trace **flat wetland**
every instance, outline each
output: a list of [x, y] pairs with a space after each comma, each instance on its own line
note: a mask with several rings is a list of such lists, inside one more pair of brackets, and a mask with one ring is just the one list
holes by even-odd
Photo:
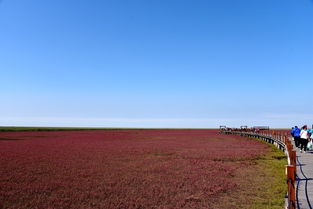
[[0, 135], [0, 208], [94, 208], [123, 209], [127, 208], [134, 209], [145, 208], [149, 209], [186, 208], [204, 209], [211, 208], [283, 208], [286, 191], [284, 168], [287, 162], [284, 154], [272, 146], [261, 141], [230, 135], [219, 134], [217, 130], [207, 129], [88, 129], [81, 130], [75, 129], [53, 129], [28, 129], [10, 130], [2, 128]]

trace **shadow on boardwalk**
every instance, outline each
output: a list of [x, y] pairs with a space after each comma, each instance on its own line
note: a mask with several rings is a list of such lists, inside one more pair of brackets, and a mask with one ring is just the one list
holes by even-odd
[[297, 200], [297, 205], [298, 209], [313, 209], [313, 156], [313, 151], [305, 152], [307, 153], [301, 153], [297, 148], [297, 192], [296, 196]]

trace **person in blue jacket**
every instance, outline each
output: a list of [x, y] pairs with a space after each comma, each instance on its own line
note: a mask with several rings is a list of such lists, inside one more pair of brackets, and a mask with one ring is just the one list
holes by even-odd
[[313, 126], [312, 128], [307, 130], [308, 131], [309, 139], [311, 140], [313, 137], [312, 138], [313, 132]]
[[290, 132], [291, 136], [294, 137], [294, 133], [295, 127], [292, 127], [291, 131]]
[[295, 146], [298, 147], [300, 146], [300, 139], [301, 141], [300, 136], [301, 129], [297, 128], [299, 127], [297, 126], [296, 125], [293, 131], [293, 135], [295, 143]]

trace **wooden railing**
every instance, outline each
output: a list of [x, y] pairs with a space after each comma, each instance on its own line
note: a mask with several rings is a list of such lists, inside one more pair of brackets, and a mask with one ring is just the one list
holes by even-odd
[[286, 171], [288, 190], [288, 202], [286, 208], [291, 209], [296, 209], [296, 190], [295, 186], [296, 176], [296, 151], [294, 151], [293, 146], [289, 138], [289, 131], [276, 130], [272, 131], [273, 130], [257, 131], [257, 132], [247, 129], [242, 130], [221, 130], [220, 132], [224, 134], [231, 134], [261, 139], [276, 146], [277, 148], [281, 150], [287, 155], [288, 165], [286, 165]]

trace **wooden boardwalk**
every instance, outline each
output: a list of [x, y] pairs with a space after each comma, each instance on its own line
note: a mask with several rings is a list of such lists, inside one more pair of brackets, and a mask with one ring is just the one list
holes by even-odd
[[297, 208], [300, 209], [313, 209], [313, 151], [309, 151], [305, 153], [300, 153], [299, 149], [297, 149], [297, 188], [296, 192], [297, 204]]

